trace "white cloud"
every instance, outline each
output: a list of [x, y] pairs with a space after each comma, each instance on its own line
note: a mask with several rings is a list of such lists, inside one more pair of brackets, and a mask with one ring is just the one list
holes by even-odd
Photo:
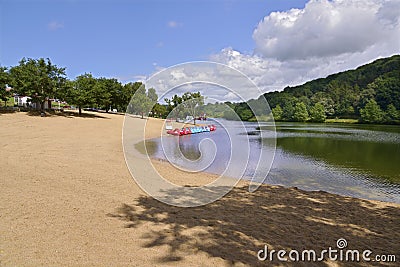
[[152, 87], [156, 89], [159, 95], [160, 99], [171, 96], [175, 94], [182, 94], [187, 91], [195, 92], [199, 91], [211, 101], [217, 101], [221, 102], [230, 100], [243, 101], [253, 97], [258, 97], [262, 92], [245, 76], [239, 72], [227, 66], [210, 62], [190, 62], [163, 69], [150, 77], [146, 82], [146, 88]]
[[324, 0], [311, 0], [303, 10], [295, 9], [285, 12], [274, 12], [264, 18], [258, 25], [253, 34], [253, 38], [256, 44], [256, 53], [266, 57], [272, 57], [280, 60], [295, 59], [305, 59], [311, 57], [324, 57], [364, 51], [372, 46], [392, 40], [396, 23], [397, 25], [397, 34], [399, 34], [398, 27], [400, 11], [397, 7], [397, 14], [393, 12], [394, 1], [368, 0], [336, 0], [332, 1]]
[[131, 74], [133, 75], [123, 75], [115, 77], [110, 77], [113, 78], [117, 78], [123, 84], [125, 84], [131, 82], [145, 82], [148, 77], [144, 75], [137, 75]]
[[312, 0], [302, 9], [294, 9], [284, 12], [274, 12], [265, 17], [254, 30], [253, 37], [255, 44], [254, 55], [243, 54], [231, 48], [225, 48], [220, 53], [210, 56], [211, 60], [226, 64], [241, 71], [260, 87], [263, 92], [282, 89], [288, 85], [296, 85], [315, 78], [323, 77], [336, 72], [347, 70], [372, 61], [378, 58], [400, 53], [400, 1], [370, 0]]
[[48, 22], [47, 26], [49, 30], [54, 31], [55, 31], [64, 27], [64, 24], [56, 21], [53, 21], [49, 23]]
[[183, 24], [179, 22], [175, 21], [169, 21], [167, 24], [168, 27], [171, 28], [175, 28], [183, 26]]

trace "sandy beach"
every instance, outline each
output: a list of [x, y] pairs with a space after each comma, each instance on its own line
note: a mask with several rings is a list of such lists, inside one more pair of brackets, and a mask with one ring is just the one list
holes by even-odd
[[[152, 198], [142, 191], [132, 178], [125, 163], [121, 138], [124, 115], [95, 113], [82, 117], [71, 115], [41, 117], [22, 113], [0, 114], [0, 266], [223, 266], [240, 266], [271, 265], [257, 260], [257, 252], [266, 245], [271, 249], [299, 250], [308, 249], [321, 250], [336, 246], [337, 239], [346, 238], [349, 249], [371, 250], [374, 254], [395, 254], [398, 263], [400, 259], [400, 205], [345, 197], [324, 192], [308, 192], [293, 188], [263, 185], [254, 193], [248, 193], [246, 183], [242, 182], [225, 197], [209, 205], [193, 208], [180, 208], [166, 205]], [[207, 183], [215, 179], [214, 175], [202, 173], [187, 175], [164, 162], [152, 161], [161, 173], [175, 177], [174, 183], [185, 185], [198, 185]], [[159, 136], [163, 121], [151, 119], [147, 138]], [[315, 266], [348, 266], [350, 263], [326, 261]], [[146, 120], [133, 117], [138, 129], [142, 129]], [[349, 265], [368, 266], [372, 263], [360, 262]], [[275, 260], [273, 265], [287, 265]], [[314, 265], [309, 263], [296, 263], [301, 266]]]

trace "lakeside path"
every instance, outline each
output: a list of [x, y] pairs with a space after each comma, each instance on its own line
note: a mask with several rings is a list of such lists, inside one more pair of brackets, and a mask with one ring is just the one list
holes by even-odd
[[[264, 185], [254, 193], [249, 193], [245, 182], [241, 182], [232, 192], [218, 201], [203, 207], [191, 208], [179, 208], [166, 205], [146, 195], [134, 182], [125, 163], [121, 140], [123, 116], [110, 114], [98, 114], [94, 117], [55, 116], [43, 118], [20, 113], [0, 115], [0, 266], [7, 266], [220, 266], [269, 264], [257, 261], [256, 252], [267, 245], [270, 250], [313, 249], [317, 251], [331, 247], [336, 248], [336, 240], [343, 238], [347, 239], [349, 249], [372, 250], [374, 254], [396, 254], [397, 264], [400, 260], [400, 205], [396, 204], [350, 198], [322, 192], [308, 192], [292, 188]], [[168, 163], [153, 161], [160, 173], [173, 174], [178, 184], [203, 184], [212, 180], [214, 175], [202, 173], [188, 176], [171, 167]], [[154, 119], [148, 137], [157, 137], [162, 122]], [[143, 129], [145, 120], [135, 118], [136, 129]], [[344, 266], [350, 263], [326, 262], [329, 266]], [[365, 266], [371, 263], [360, 263]]]

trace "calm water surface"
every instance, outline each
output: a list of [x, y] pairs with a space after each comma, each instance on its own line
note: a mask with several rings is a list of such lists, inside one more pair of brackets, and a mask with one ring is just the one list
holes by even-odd
[[[265, 183], [282, 185], [290, 187], [294, 186], [306, 190], [322, 190], [343, 195], [400, 203], [400, 126], [380, 126], [328, 124], [290, 123], [276, 123], [276, 149], [273, 163], [269, 173], [265, 179]], [[269, 167], [268, 163], [257, 165], [257, 161], [260, 151], [272, 158], [274, 151], [274, 133], [272, 128], [265, 124], [258, 130], [256, 123], [245, 123], [221, 120], [227, 129], [219, 127], [216, 132], [177, 137], [171, 136], [145, 141], [148, 152], [153, 158], [168, 159], [173, 163], [190, 170], [202, 170], [213, 173], [222, 174], [227, 167], [230, 159], [233, 164], [240, 160], [231, 155], [231, 140], [228, 131], [235, 140], [235, 147], [239, 142], [244, 148], [249, 147], [249, 163], [244, 173], [244, 179], [252, 176], [257, 169], [266, 172]], [[204, 139], [210, 139], [215, 143], [209, 142]], [[184, 157], [190, 160], [188, 164]]]

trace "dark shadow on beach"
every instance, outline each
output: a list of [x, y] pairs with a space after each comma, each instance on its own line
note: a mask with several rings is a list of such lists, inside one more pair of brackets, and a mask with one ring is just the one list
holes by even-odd
[[[46, 110], [45, 113], [45, 117], [61, 117], [72, 118], [76, 117], [83, 118], [93, 118], [106, 119], [110, 119], [99, 114], [90, 113], [82, 112], [80, 115], [78, 112], [70, 111], [50, 111]], [[42, 116], [41, 111], [39, 110], [32, 110], [26, 112], [28, 116]]]
[[[254, 193], [249, 193], [246, 187], [237, 187], [221, 199], [205, 206], [192, 208], [181, 208], [167, 205], [149, 197], [140, 197], [131, 204], [123, 204], [108, 216], [126, 221], [126, 228], [147, 227], [147, 233], [142, 238], [143, 247], [153, 248], [167, 245], [169, 249], [168, 256], [159, 255], [159, 263], [179, 261], [188, 255], [204, 252], [210, 256], [224, 259], [227, 266], [243, 263], [250, 266], [271, 265], [269, 261], [262, 262], [257, 259], [257, 252], [268, 244], [268, 250], [297, 250], [314, 249], [318, 254], [324, 249], [337, 249], [336, 241], [341, 238], [347, 239], [348, 249], [367, 250], [373, 251], [372, 255], [383, 254], [396, 254], [397, 263], [400, 259], [400, 207], [388, 205], [381, 207], [369, 201], [335, 195], [320, 191], [312, 192], [303, 191], [296, 188], [287, 188], [263, 185]], [[326, 266], [328, 262], [307, 262], [287, 263], [278, 261], [275, 254], [272, 265], [305, 266]], [[334, 262], [341, 266], [372, 266], [373, 262]], [[173, 198], [177, 191], [166, 192]], [[190, 199], [190, 194], [186, 199]]]
[[18, 112], [16, 110], [8, 109], [0, 108], [0, 115], [5, 114], [9, 114]]

